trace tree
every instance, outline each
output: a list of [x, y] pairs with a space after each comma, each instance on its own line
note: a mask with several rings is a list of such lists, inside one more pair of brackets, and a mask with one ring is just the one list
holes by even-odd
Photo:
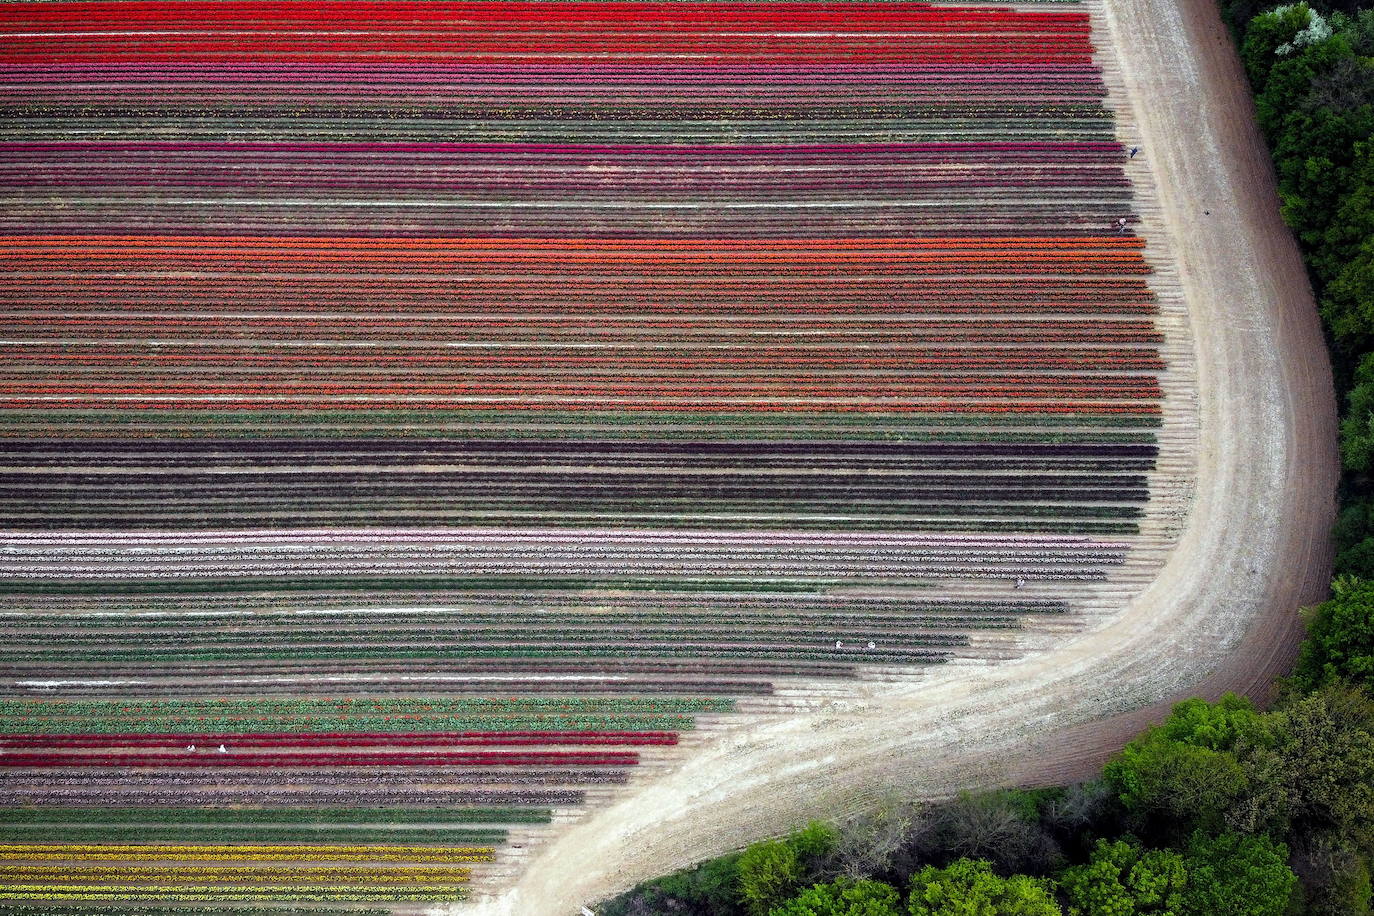
[[1287, 864], [1288, 848], [1263, 836], [1247, 837], [1227, 832], [1211, 839], [1198, 832], [1189, 843], [1185, 857], [1188, 874], [1182, 916], [1282, 916], [1287, 912], [1298, 878]]
[[1249, 700], [1229, 692], [1213, 704], [1196, 698], [1175, 704], [1165, 722], [1146, 733], [1147, 737], [1155, 736], [1171, 741], [1217, 751], [1230, 751], [1241, 741], [1262, 733], [1265, 728], [1264, 717]]
[[782, 841], [767, 841], [751, 845], [743, 852], [738, 863], [738, 877], [740, 894], [749, 912], [755, 916], [762, 916], [791, 897], [802, 883], [803, 873], [801, 864], [794, 849]]
[[[1329, 220], [1322, 241], [1322, 263], [1330, 273], [1321, 296], [1321, 311], [1335, 338], [1347, 347], [1367, 348], [1374, 339], [1374, 140], [1368, 139], [1368, 131], [1374, 130], [1374, 104], [1366, 102], [1359, 110], [1343, 117], [1354, 134], [1364, 134], [1349, 147], [1347, 166], [1341, 175], [1340, 202]], [[1374, 94], [1374, 61], [1361, 60], [1360, 81], [1367, 92]], [[1348, 469], [1369, 470], [1368, 453], [1363, 456], [1364, 460], [1352, 463], [1353, 454], [1342, 448]], [[1368, 383], [1370, 379], [1367, 372], [1365, 378], [1356, 380], [1355, 384]]]
[[1053, 829], [1067, 833], [1076, 833], [1089, 829], [1098, 822], [1115, 814], [1114, 794], [1110, 786], [1101, 780], [1070, 784], [1046, 799], [1041, 812], [1041, 821]]
[[928, 866], [913, 876], [909, 907], [910, 916], [1062, 916], [1062, 911], [1052, 897], [1049, 883], [1023, 875], [1002, 878], [993, 873], [990, 863], [981, 860], [959, 859], [944, 869]]
[[1074, 784], [1065, 787], [1046, 799], [1040, 810], [1040, 824], [1074, 860], [1083, 861], [1090, 854], [1095, 837], [1119, 832], [1119, 825], [1124, 821], [1124, 813], [1116, 792], [1102, 778], [1090, 782]]
[[[1366, 272], [1351, 264], [1372, 231], [1367, 143], [1374, 130], [1374, 62], [1361, 51], [1372, 41], [1365, 31], [1366, 17], [1332, 16], [1328, 19], [1301, 3], [1286, 5], [1252, 19], [1241, 53], [1255, 89], [1259, 122], [1272, 148], [1285, 219], [1300, 239], [1328, 327], [1347, 354], [1356, 354], [1374, 344], [1374, 325], [1369, 320], [1369, 306], [1358, 298]], [[1333, 291], [1325, 288], [1340, 277], [1342, 283]]]
[[1196, 699], [1177, 706], [1167, 722], [1133, 742], [1108, 764], [1105, 773], [1129, 809], [1163, 820], [1164, 834], [1178, 837], [1199, 828], [1214, 833], [1224, 828], [1246, 833], [1267, 833], [1277, 839], [1315, 832], [1329, 833], [1350, 845], [1374, 841], [1374, 704], [1360, 691], [1332, 684], [1308, 696], [1293, 698], [1276, 712], [1261, 717], [1248, 702], [1231, 696], [1214, 705]]
[[854, 880], [842, 877], [833, 882], [814, 885], [792, 899], [770, 911], [770, 916], [900, 916], [901, 897], [898, 891], [889, 884], [868, 880]]
[[1307, 913], [1313, 916], [1370, 916], [1374, 911], [1374, 887], [1368, 855], [1333, 842], [1326, 838], [1302, 838], [1291, 858], [1292, 867], [1299, 877], [1304, 893]]
[[914, 837], [924, 832], [927, 823], [920, 810], [913, 805], [894, 800], [885, 804], [877, 811], [848, 821], [841, 826], [834, 853], [835, 864], [843, 874], [854, 879], [868, 878], [886, 873], [893, 869], [898, 854]]
[[941, 806], [933, 814], [931, 831], [927, 839], [935, 844], [933, 852], [942, 852], [950, 856], [991, 860], [1001, 871], [1043, 873], [1057, 868], [1062, 861], [1062, 853], [1054, 839], [1040, 826], [1037, 808], [1041, 794], [1008, 790], [975, 794], [962, 794], [954, 801]]
[[1272, 11], [1254, 16], [1247, 26], [1241, 50], [1241, 56], [1248, 76], [1258, 95], [1265, 90], [1270, 72], [1278, 58], [1278, 52], [1281, 47], [1290, 46], [1295, 39], [1308, 28], [1312, 17], [1312, 11], [1307, 3], [1298, 3], [1281, 7]]
[[833, 850], [836, 839], [835, 830], [822, 822], [813, 822], [806, 827], [780, 840], [766, 841], [749, 846], [740, 856], [737, 868], [739, 894], [750, 914], [762, 916], [795, 895], [802, 886], [815, 880], [817, 867]]
[[1170, 718], [1129, 744], [1104, 767], [1104, 778], [1117, 792], [1122, 803], [1128, 810], [1148, 818], [1160, 818], [1186, 833], [1196, 828], [1221, 829], [1226, 815], [1247, 792], [1247, 774], [1232, 751], [1240, 746], [1263, 745], [1269, 738], [1264, 719], [1248, 700], [1229, 694], [1213, 705], [1197, 698], [1174, 705]]
[[1065, 869], [1058, 882], [1068, 902], [1070, 916], [1181, 916], [1187, 879], [1187, 870], [1182, 856], [1171, 850], [1144, 850], [1133, 838], [1113, 841], [1099, 840], [1087, 865]]
[[[1308, 635], [1302, 646], [1295, 674], [1296, 683], [1309, 690], [1342, 678], [1356, 684], [1374, 687], [1374, 581], [1339, 576], [1332, 584], [1333, 598], [1310, 611], [1307, 622]], [[1365, 361], [1371, 368], [1370, 397], [1374, 398], [1374, 356]], [[1370, 406], [1374, 411], [1374, 399]]]
[[1334, 682], [1311, 694], [1288, 702], [1273, 714], [1277, 739], [1271, 750], [1283, 763], [1279, 788], [1261, 795], [1259, 804], [1271, 810], [1280, 828], [1275, 835], [1290, 833], [1306, 836], [1328, 835], [1339, 844], [1361, 848], [1374, 848], [1374, 704], [1365, 692]]
[[[1374, 234], [1353, 245], [1336, 274], [1326, 286], [1320, 304], [1321, 315], [1336, 338], [1351, 348], [1366, 347], [1374, 337]], [[1354, 420], [1361, 425], [1352, 427], [1342, 422], [1342, 456], [1346, 469], [1367, 472], [1372, 468], [1368, 446], [1346, 444], [1368, 436], [1370, 398], [1367, 392], [1357, 395], [1358, 387], [1369, 385], [1374, 376], [1367, 367], [1371, 354], [1365, 353], [1359, 362], [1353, 387], [1348, 397], [1347, 421]]]
[[[1332, 538], [1336, 552], [1334, 568], [1338, 576], [1349, 576], [1374, 579], [1374, 500], [1362, 497], [1349, 500], [1342, 508], [1332, 532]], [[1370, 405], [1374, 408], [1374, 397]], [[1374, 396], [1374, 386], [1370, 392]]]

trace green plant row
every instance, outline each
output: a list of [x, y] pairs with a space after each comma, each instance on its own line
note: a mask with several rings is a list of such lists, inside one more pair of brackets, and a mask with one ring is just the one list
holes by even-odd
[[279, 825], [317, 824], [397, 824], [548, 823], [553, 815], [550, 808], [500, 807], [461, 808], [219, 808], [173, 807], [87, 808], [0, 808], [0, 831], [14, 825], [98, 824], [113, 825], [225, 824], [232, 825], [266, 824]]
[[348, 719], [185, 717], [127, 718], [121, 717], [84, 717], [73, 719], [54, 719], [42, 717], [0, 717], [0, 731], [13, 734], [75, 734], [209, 732], [232, 734], [284, 731], [306, 734], [323, 732], [528, 731], [688, 731], [695, 727], [695, 720], [689, 715], [566, 715], [547, 715], [481, 716], [440, 716], [420, 718], [384, 717], [353, 717]]
[[785, 596], [706, 596], [638, 595], [607, 598], [560, 594], [525, 595], [516, 593], [466, 594], [457, 596], [405, 593], [406, 610], [376, 614], [359, 606], [379, 606], [398, 598], [387, 592], [368, 593], [364, 602], [359, 595], [286, 595], [266, 599], [256, 596], [230, 595], [188, 599], [155, 596], [131, 598], [112, 612], [104, 603], [60, 600], [12, 603], [0, 615], [4, 626], [71, 627], [125, 625], [187, 627], [202, 619], [210, 624], [247, 623], [265, 626], [277, 623], [299, 623], [304, 616], [297, 609], [310, 609], [312, 616], [365, 620], [434, 620], [449, 616], [493, 616], [508, 620], [511, 615], [575, 615], [613, 611], [618, 615], [699, 614], [722, 612], [727, 614], [821, 616], [834, 618], [891, 614], [995, 611], [1001, 608], [1016, 611], [1066, 610], [1065, 602], [1055, 599], [939, 599], [902, 597], [870, 598], [844, 605], [863, 608], [857, 612], [831, 610], [825, 601], [817, 603]]
[[469, 697], [453, 696], [431, 697], [381, 697], [359, 698], [298, 698], [121, 700], [117, 699], [67, 700], [0, 700], [0, 716], [39, 714], [46, 716], [81, 715], [157, 715], [205, 713], [244, 714], [289, 713], [376, 714], [385, 712], [403, 714], [470, 712], [503, 712], [536, 710], [594, 712], [726, 712], [734, 710], [734, 701], [727, 698], [703, 697]]
[[111, 901], [264, 902], [268, 901], [299, 902], [329, 901], [390, 902], [445, 902], [466, 900], [467, 889], [461, 885], [417, 887], [409, 891], [398, 890], [391, 886], [309, 887], [282, 888], [221, 885], [207, 885], [184, 888], [176, 885], [144, 889], [134, 886], [54, 885], [0, 885], [0, 900], [40, 900], [63, 901], [72, 900]]
[[[661, 624], [667, 619], [687, 625], [717, 623], [721, 621], [785, 625], [865, 625], [920, 626], [938, 624], [974, 625], [992, 615], [1063, 613], [1066, 608], [991, 601], [951, 603], [947, 610], [912, 604], [921, 613], [831, 612], [764, 614], [723, 607], [719, 614], [664, 610], [587, 614], [574, 611], [513, 609], [499, 614], [441, 607], [418, 613], [373, 614], [340, 612], [312, 615], [307, 624], [299, 614], [266, 613], [249, 616], [231, 613], [148, 617], [131, 615], [91, 617], [72, 614], [12, 615], [0, 611], [0, 619], [8, 632], [66, 630], [153, 633], [164, 629], [188, 632], [221, 628], [249, 628], [256, 633], [270, 633], [278, 629], [329, 628], [351, 632], [355, 621], [386, 621], [394, 627], [367, 627], [366, 631], [407, 633], [405, 627], [453, 621], [469, 626], [507, 623], [515, 612], [534, 623], [547, 619], [571, 626]], [[83, 638], [93, 638], [93, 634], [82, 634]]]
[[925, 662], [928, 656], [917, 653], [903, 655], [850, 652], [842, 654], [805, 649], [714, 646], [660, 646], [653, 648], [566, 648], [451, 650], [330, 649], [314, 650], [232, 650], [204, 651], [190, 650], [103, 652], [25, 652], [25, 659], [44, 661], [118, 662], [272, 660], [314, 660], [370, 658], [403, 659], [545, 658], [550, 659], [577, 658], [778, 658], [824, 660], [871, 660]]
[[[21, 652], [27, 657], [52, 657], [63, 649], [25, 651], [33, 645], [70, 644], [73, 649], [88, 647], [94, 642], [107, 647], [111, 657], [118, 657], [114, 647], [132, 644], [147, 645], [150, 651], [172, 653], [217, 649], [223, 651], [246, 649], [250, 655], [267, 646], [332, 649], [366, 643], [372, 652], [388, 652], [394, 648], [414, 648], [446, 654], [457, 651], [486, 651], [486, 644], [514, 643], [524, 648], [540, 642], [567, 648], [581, 643], [628, 642], [703, 642], [735, 643], [753, 641], [828, 641], [829, 624], [822, 623], [821, 629], [798, 630], [797, 625], [756, 623], [753, 627], [737, 623], [726, 632], [721, 631], [722, 620], [676, 627], [637, 625], [626, 626], [614, 620], [600, 626], [531, 625], [524, 629], [448, 629], [444, 628], [402, 629], [364, 628], [339, 632], [323, 626], [312, 630], [263, 632], [247, 630], [181, 633], [167, 632], [150, 633], [113, 631], [97, 634], [12, 634], [7, 649], [12, 653]], [[860, 627], [851, 623], [844, 630], [852, 638], [871, 633], [900, 638], [901, 645], [914, 646], [943, 641], [943, 634], [918, 633], [915, 624], [907, 624], [899, 635], [879, 627]]]
[[242, 827], [208, 823], [203, 825], [185, 824], [173, 827], [132, 824], [105, 826], [89, 826], [65, 824], [17, 824], [0, 826], [0, 843], [31, 844], [36, 843], [89, 844], [100, 843], [123, 844], [159, 843], [195, 844], [207, 842], [243, 844], [430, 845], [502, 845], [507, 841], [508, 831], [498, 829], [421, 829], [362, 827], [357, 828], [260, 825]]
[[779, 580], [599, 579], [498, 577], [422, 578], [319, 577], [291, 578], [268, 577], [161, 580], [102, 580], [6, 579], [0, 582], [0, 594], [55, 594], [59, 595], [175, 593], [182, 594], [271, 591], [307, 591], [341, 589], [404, 589], [415, 588], [462, 591], [498, 589], [557, 590], [657, 590], [756, 592], [814, 592], [825, 588], [826, 582], [799, 583]]

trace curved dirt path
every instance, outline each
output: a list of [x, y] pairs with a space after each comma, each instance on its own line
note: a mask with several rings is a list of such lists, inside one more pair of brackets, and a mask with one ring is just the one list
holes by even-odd
[[637, 786], [633, 795], [589, 813], [548, 844], [533, 851], [510, 891], [454, 910], [486, 916], [560, 916], [650, 877], [781, 831], [814, 816], [844, 815], [890, 787], [932, 796], [1001, 782], [1070, 780], [1091, 775], [1108, 755], [1180, 697], [1236, 690], [1258, 696], [1290, 663], [1300, 628], [1297, 609], [1324, 597], [1331, 559], [1326, 534], [1333, 516], [1336, 467], [1334, 403], [1326, 354], [1308, 284], [1291, 237], [1279, 219], [1269, 158], [1254, 124], [1248, 88], [1212, 0], [1091, 0], [1085, 5], [1112, 36], [1135, 118], [1123, 139], [1144, 149], [1166, 222], [1145, 232], [1167, 234], [1189, 304], [1197, 360], [1200, 432], [1196, 488], [1189, 522], [1163, 572], [1121, 613], [1057, 648], [993, 667], [952, 667], [906, 683], [869, 685], [867, 697], [831, 702], [812, 714], [749, 721], [694, 750], [683, 764]]

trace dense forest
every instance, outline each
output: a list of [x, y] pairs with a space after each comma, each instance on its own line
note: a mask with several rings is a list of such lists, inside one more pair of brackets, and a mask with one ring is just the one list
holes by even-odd
[[[1233, 19], [1246, 71], [1254, 89], [1259, 123], [1273, 153], [1284, 218], [1293, 229], [1302, 250], [1330, 344], [1338, 398], [1342, 408], [1341, 447], [1345, 473], [1340, 520], [1336, 529], [1336, 574], [1374, 577], [1374, 3], [1294, 4], [1260, 13], [1249, 20]], [[1226, 7], [1233, 17], [1252, 11], [1249, 0], [1232, 0]]]
[[1312, 610], [1298, 665], [1268, 712], [1234, 696], [1180, 703], [1164, 723], [1138, 737], [1110, 761], [1096, 782], [1052, 789], [998, 791], [931, 805], [894, 797], [878, 812], [836, 825], [821, 823], [640, 886], [597, 909], [601, 916], [897, 916], [1369, 916], [1374, 913], [1374, 545], [1374, 2], [1298, 3], [1278, 7], [1255, 0], [1222, 0], [1255, 94], [1259, 122], [1273, 152], [1283, 214], [1300, 243], [1330, 343], [1341, 412], [1342, 510], [1334, 535], [1338, 553], [1332, 599]]

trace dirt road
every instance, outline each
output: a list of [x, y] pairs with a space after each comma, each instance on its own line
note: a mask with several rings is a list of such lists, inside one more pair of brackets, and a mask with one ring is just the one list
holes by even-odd
[[864, 697], [833, 702], [811, 715], [767, 718], [725, 733], [668, 773], [645, 781], [633, 795], [588, 815], [531, 856], [513, 889], [454, 911], [497, 916], [560, 916], [646, 878], [777, 832], [811, 817], [842, 815], [892, 786], [933, 796], [995, 782], [1068, 780], [1090, 775], [1105, 757], [1177, 698], [1234, 689], [1256, 695], [1289, 664], [1299, 629], [1297, 608], [1323, 598], [1331, 559], [1325, 534], [1332, 519], [1336, 469], [1334, 405], [1325, 350], [1303, 270], [1290, 235], [1279, 220], [1269, 159], [1253, 122], [1248, 90], [1212, 0], [1091, 0], [1100, 35], [1112, 36], [1134, 123], [1122, 123], [1123, 140], [1144, 150], [1137, 163], [1155, 183], [1162, 219], [1142, 228], [1152, 247], [1173, 251], [1189, 310], [1197, 364], [1200, 435], [1196, 487], [1186, 528], [1162, 573], [1122, 613], [1052, 649], [994, 667], [953, 667], [908, 683], [877, 685]]

